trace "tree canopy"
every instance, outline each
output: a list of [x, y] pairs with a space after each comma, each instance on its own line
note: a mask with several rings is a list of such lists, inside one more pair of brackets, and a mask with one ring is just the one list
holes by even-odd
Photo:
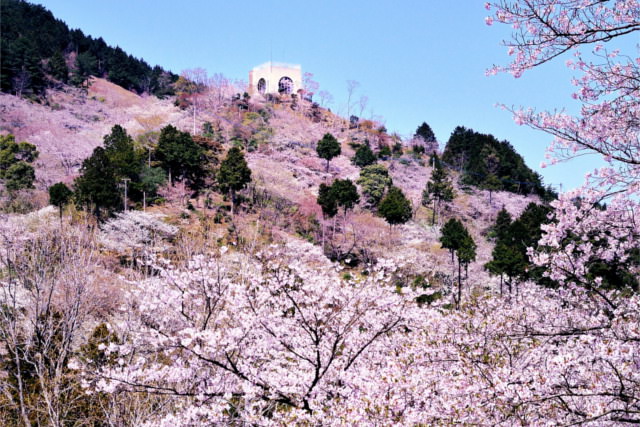
[[387, 193], [378, 206], [378, 214], [384, 218], [390, 226], [407, 223], [412, 216], [412, 206], [410, 201], [404, 195], [400, 188], [391, 185]]
[[427, 183], [422, 195], [422, 205], [427, 206], [433, 202], [432, 215], [432, 225], [435, 225], [436, 213], [441, 202], [450, 202], [455, 198], [455, 193], [452, 185], [448, 177], [447, 172], [441, 163], [436, 153], [433, 153], [432, 158], [434, 166], [432, 171], [431, 178]]
[[339, 143], [335, 137], [331, 133], [326, 133], [323, 137], [317, 144], [316, 150], [319, 157], [326, 160], [326, 171], [328, 172], [329, 168], [329, 164], [330, 160], [336, 157], [341, 154], [341, 147]]
[[35, 146], [26, 142], [17, 143], [12, 133], [7, 135], [0, 135], [0, 181], [4, 183], [5, 188], [10, 191], [14, 191], [33, 188], [33, 183], [35, 180], [35, 171], [31, 163], [37, 159], [39, 154]]
[[161, 130], [155, 155], [159, 162], [161, 167], [169, 174], [171, 182], [175, 179], [186, 179], [193, 186], [197, 187], [202, 184], [205, 173], [204, 167], [205, 163], [204, 151], [193, 139], [189, 133], [181, 131], [171, 125], [167, 125]]

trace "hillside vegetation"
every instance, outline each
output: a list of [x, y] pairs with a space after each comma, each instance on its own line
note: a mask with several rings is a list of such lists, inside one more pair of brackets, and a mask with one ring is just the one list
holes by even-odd
[[[0, 424], [11, 426], [54, 425], [468, 425], [615, 425], [640, 421], [640, 256], [632, 223], [619, 216], [629, 212], [581, 197], [557, 199], [508, 142], [461, 127], [455, 128], [442, 151], [426, 121], [409, 140], [388, 132], [383, 123], [351, 116], [347, 120], [314, 102], [312, 93], [249, 95], [244, 84], [198, 70], [186, 71], [158, 97], [136, 86], [135, 76], [147, 75], [144, 67], [115, 84], [118, 69], [90, 72], [79, 85], [44, 75], [46, 84], [0, 93]], [[33, 9], [35, 19], [56, 28], [43, 34], [65, 34], [65, 26], [44, 9], [23, 2], [1, 0], [16, 17]], [[31, 32], [9, 40], [15, 58], [15, 43], [54, 43]], [[617, 224], [597, 231], [584, 210]], [[35, 61], [44, 71], [55, 50]], [[576, 217], [574, 227], [561, 234], [568, 215]], [[74, 52], [60, 52], [66, 62]]]
[[77, 86], [87, 85], [87, 79], [91, 76], [103, 77], [109, 81], [140, 94], [147, 93], [162, 97], [173, 94], [173, 84], [179, 77], [159, 66], [152, 67], [143, 60], [126, 53], [122, 48], [109, 46], [102, 38], [94, 38], [84, 34], [80, 29], [71, 29], [62, 21], [55, 18], [50, 11], [39, 5], [35, 5], [22, 0], [2, 0], [0, 4], [0, 38], [2, 39], [0, 73], [0, 88], [3, 92], [34, 97], [36, 99], [43, 94], [46, 88], [69, 82]]

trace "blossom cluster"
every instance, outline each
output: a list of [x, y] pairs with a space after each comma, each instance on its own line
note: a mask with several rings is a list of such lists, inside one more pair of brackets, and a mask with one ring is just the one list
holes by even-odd
[[175, 396], [173, 405], [146, 422], [150, 425], [175, 425], [244, 422], [260, 425], [323, 424], [432, 424], [477, 423], [497, 425], [596, 422], [638, 419], [640, 404], [640, 297], [620, 299], [614, 311], [607, 308], [602, 300], [592, 298], [585, 288], [569, 286], [556, 290], [525, 284], [512, 296], [471, 296], [461, 310], [453, 310], [443, 301], [421, 306], [414, 301], [421, 289], [397, 288], [391, 278], [397, 267], [387, 260], [369, 269], [367, 276], [349, 279], [339, 278], [339, 268], [325, 260], [298, 260], [296, 253], [278, 247], [252, 258], [223, 248], [220, 253], [196, 257], [184, 267], [158, 266], [160, 275], [134, 284], [126, 308], [130, 316], [112, 326], [121, 334], [121, 343], [102, 347], [118, 361], [97, 373], [86, 372], [92, 390], [143, 392]]

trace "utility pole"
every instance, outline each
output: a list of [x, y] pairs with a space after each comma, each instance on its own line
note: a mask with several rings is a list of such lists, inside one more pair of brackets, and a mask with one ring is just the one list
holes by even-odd
[[127, 205], [127, 190], [128, 188], [127, 183], [131, 180], [128, 178], [123, 178], [122, 180], [124, 183], [124, 210], [125, 212], [128, 210]]

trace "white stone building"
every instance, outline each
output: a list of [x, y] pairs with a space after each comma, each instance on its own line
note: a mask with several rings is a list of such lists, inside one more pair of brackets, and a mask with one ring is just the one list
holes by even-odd
[[253, 68], [249, 73], [249, 92], [252, 96], [258, 93], [263, 95], [268, 94], [294, 94], [303, 89], [301, 65], [295, 64], [289, 64], [269, 61]]

